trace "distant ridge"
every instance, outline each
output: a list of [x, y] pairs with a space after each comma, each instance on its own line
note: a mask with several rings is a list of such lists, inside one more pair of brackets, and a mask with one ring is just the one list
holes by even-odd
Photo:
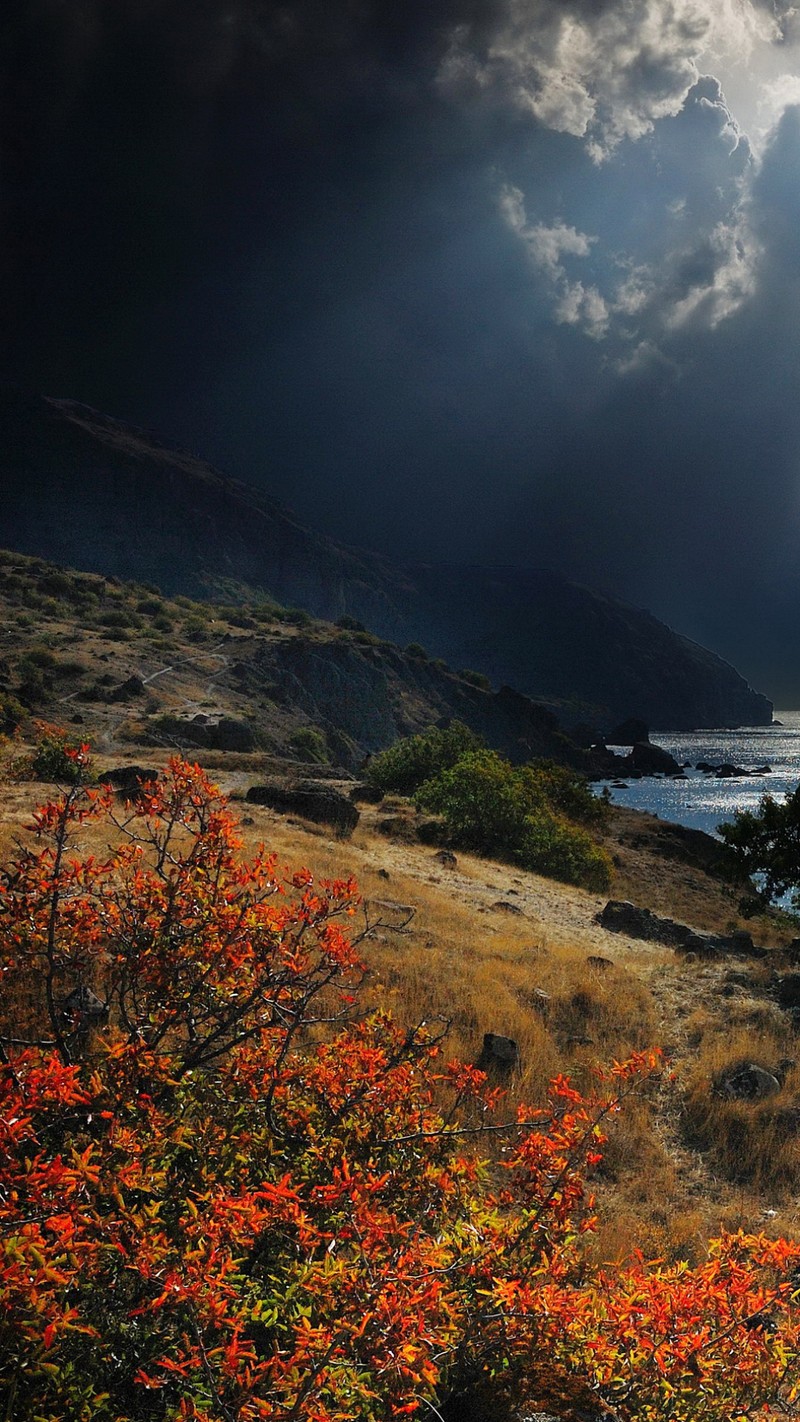
[[194, 455], [162, 445], [153, 435], [69, 400], [49, 399], [5, 386], [0, 387], [0, 454], [3, 496], [0, 505], [0, 545], [83, 569], [156, 584], [167, 592], [216, 597], [242, 584], [333, 621], [346, 614], [395, 643], [418, 642], [455, 667], [471, 668], [552, 706], [569, 725], [584, 721], [602, 730], [626, 716], [638, 716], [660, 729], [770, 724], [773, 705], [718, 656], [676, 633], [650, 614], [549, 573], [498, 568], [465, 568], [405, 563], [342, 545], [305, 526], [292, 511], [260, 490], [228, 478]]

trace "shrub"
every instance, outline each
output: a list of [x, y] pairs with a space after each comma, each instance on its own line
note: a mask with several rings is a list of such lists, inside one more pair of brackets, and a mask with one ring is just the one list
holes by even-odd
[[410, 642], [404, 649], [406, 654], [410, 657], [415, 659], [427, 661], [429, 655], [425, 648], [420, 644], [416, 642]]
[[370, 784], [384, 792], [412, 796], [424, 782], [454, 765], [464, 753], [478, 749], [481, 743], [478, 737], [460, 722], [455, 721], [445, 728], [432, 727], [420, 734], [402, 739], [386, 750], [373, 756], [365, 767], [365, 777]]
[[35, 744], [32, 753], [12, 761], [11, 774], [15, 779], [51, 782], [64, 785], [77, 784], [85, 781], [91, 772], [91, 765], [88, 746], [77, 741], [61, 728], [40, 721], [35, 723]]
[[515, 768], [495, 753], [484, 749], [463, 755], [452, 767], [424, 783], [415, 794], [418, 807], [443, 815], [454, 842], [464, 848], [517, 863], [524, 868], [601, 892], [609, 887], [612, 867], [606, 854], [585, 831], [555, 812], [543, 792], [548, 779], [530, 767]]
[[[263, 850], [246, 864], [225, 801], [197, 767], [175, 760], [129, 811], [119, 847], [82, 859], [73, 840], [110, 817], [112, 794], [75, 787], [36, 813], [33, 838], [0, 873], [0, 966], [9, 989], [0, 1008], [0, 1391], [14, 1422], [68, 1418], [107, 1422], [364, 1422], [464, 1408], [482, 1392], [497, 1412], [517, 1394], [536, 1407], [613, 1413], [623, 1422], [716, 1422], [789, 1406], [800, 1384], [800, 1328], [793, 1304], [800, 1245], [738, 1234], [713, 1243], [703, 1265], [593, 1267], [585, 1251], [584, 1176], [600, 1161], [601, 1121], [656, 1063], [643, 1054], [613, 1069], [604, 1099], [589, 1104], [563, 1078], [554, 1082], [549, 1107], [503, 1116], [502, 1097], [474, 1067], [440, 1062], [441, 1040], [420, 1028], [398, 1029], [384, 1014], [344, 1022], [362, 968], [337, 919], [356, 905], [352, 882], [316, 883], [305, 869], [283, 884]], [[503, 1141], [502, 1172], [482, 1162], [490, 1131]], [[19, 988], [38, 991], [38, 1015], [21, 1021]]]
[[491, 691], [491, 682], [488, 676], [480, 672], [468, 669], [463, 669], [458, 674], [462, 680], [479, 689], [487, 691]]
[[290, 735], [288, 743], [292, 751], [301, 759], [308, 762], [327, 763], [330, 759], [327, 742], [324, 734], [314, 727], [301, 727]]
[[603, 824], [608, 818], [609, 809], [608, 800], [594, 795], [585, 777], [576, 771], [551, 761], [541, 760], [526, 765], [523, 773], [537, 794], [543, 797], [554, 812], [582, 824]]

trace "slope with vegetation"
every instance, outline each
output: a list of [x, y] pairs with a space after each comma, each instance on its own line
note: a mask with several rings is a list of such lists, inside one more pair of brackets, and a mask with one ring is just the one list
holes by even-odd
[[385, 748], [401, 736], [436, 721], [457, 717], [495, 748], [517, 761], [541, 754], [588, 765], [588, 757], [562, 734], [553, 714], [506, 688], [496, 693], [412, 648], [404, 651], [357, 628], [316, 622], [300, 609], [286, 609], [265, 598], [248, 603], [201, 603], [185, 597], [165, 598], [154, 588], [72, 571], [9, 552], [0, 552], [0, 728], [11, 729], [32, 713], [56, 720], [71, 719], [103, 744], [161, 745], [247, 752], [255, 750], [304, 762], [355, 768], [367, 753]]
[[457, 667], [467, 667], [531, 696], [558, 704], [573, 721], [587, 721], [603, 730], [632, 714], [663, 728], [770, 723], [772, 706], [719, 657], [679, 636], [646, 612], [571, 583], [553, 573], [409, 565], [336, 544], [262, 492], [224, 477], [198, 458], [161, 445], [151, 435], [72, 402], [31, 397], [7, 386], [0, 388], [3, 501], [0, 505], [0, 544], [61, 563], [157, 585], [169, 593], [219, 598], [221, 587], [255, 590], [333, 621], [345, 615], [398, 644], [418, 643]]
[[[88, 751], [61, 741], [75, 783], [44, 806], [6, 860], [0, 883], [0, 956], [7, 984], [0, 1015], [0, 1091], [3, 1097], [0, 1211], [4, 1286], [0, 1378], [7, 1414], [22, 1422], [80, 1416], [110, 1422], [341, 1422], [427, 1414], [506, 1416], [519, 1401], [562, 1413], [610, 1407], [620, 1419], [738, 1419], [762, 1406], [792, 1409], [800, 1383], [800, 1320], [793, 1302], [800, 1246], [756, 1232], [724, 1234], [696, 1264], [594, 1263], [586, 1179], [603, 1167], [604, 1133], [619, 1112], [669, 1087], [652, 1052], [640, 1050], [597, 1082], [592, 1100], [558, 1075], [544, 1104], [507, 1095], [473, 1067], [443, 1057], [444, 1023], [393, 1020], [361, 959], [371, 955], [376, 916], [360, 918], [354, 881], [280, 870], [276, 858], [258, 850], [246, 858], [227, 804], [200, 769], [175, 759], [126, 806], [83, 785]], [[29, 761], [15, 753], [16, 775], [36, 773], [36, 747]]]

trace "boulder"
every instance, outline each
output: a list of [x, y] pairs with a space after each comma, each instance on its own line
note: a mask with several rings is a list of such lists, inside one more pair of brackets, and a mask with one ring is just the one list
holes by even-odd
[[638, 742], [633, 744], [630, 756], [630, 762], [634, 770], [649, 774], [662, 773], [666, 775], [677, 774], [681, 772], [681, 767], [671, 753], [660, 747], [647, 742]]
[[778, 979], [776, 992], [777, 1000], [780, 1006], [787, 1009], [800, 1009], [800, 973], [789, 973]]
[[383, 792], [376, 787], [365, 783], [358, 783], [350, 790], [350, 799], [355, 803], [376, 804], [380, 803], [383, 798]]
[[442, 866], [454, 869], [457, 867], [457, 856], [451, 850], [445, 849], [439, 849], [432, 857]]
[[[596, 917], [596, 922], [609, 931], [623, 933], [632, 938], [658, 942], [674, 948], [677, 952], [707, 958], [723, 954], [753, 958], [762, 958], [768, 955], [769, 950], [754, 944], [750, 934], [741, 930], [725, 935], [702, 932], [668, 918], [663, 918], [646, 909], [624, 901], [610, 900]], [[800, 987], [798, 993], [798, 1005], [800, 1005]], [[797, 979], [800, 984], [800, 974], [796, 974]]]
[[614, 966], [613, 960], [601, 955], [589, 955], [587, 958], [588, 965], [596, 971], [602, 972], [606, 971]]
[[725, 763], [717, 767], [714, 772], [715, 778], [725, 779], [726, 778], [736, 778], [748, 775], [747, 770], [729, 763]]
[[108, 701], [114, 703], [123, 702], [143, 696], [145, 692], [145, 684], [139, 676], [133, 675], [112, 690], [107, 695]]
[[98, 784], [110, 784], [123, 798], [133, 798], [137, 796], [145, 783], [158, 779], [158, 770], [154, 768], [148, 768], [137, 765], [127, 765], [108, 770], [98, 775]]
[[520, 1068], [519, 1050], [515, 1040], [501, 1035], [489, 1032], [484, 1035], [482, 1049], [476, 1065], [488, 1074], [509, 1075]]
[[649, 743], [650, 736], [648, 725], [640, 718], [631, 717], [622, 722], [613, 729], [606, 738], [607, 743], [619, 746]]
[[781, 1084], [776, 1074], [756, 1063], [742, 1062], [725, 1069], [720, 1076], [718, 1090], [719, 1094], [729, 1099], [755, 1101], [765, 1099], [780, 1092]]
[[294, 814], [311, 821], [329, 825], [341, 836], [350, 836], [361, 818], [359, 811], [350, 799], [330, 785], [308, 781], [303, 781], [291, 786], [275, 783], [252, 786], [247, 792], [246, 799], [249, 803], [264, 805], [282, 813]]
[[490, 906], [495, 911], [503, 912], [508, 914], [517, 915], [522, 915], [522, 910], [519, 905], [502, 900], [498, 900]]

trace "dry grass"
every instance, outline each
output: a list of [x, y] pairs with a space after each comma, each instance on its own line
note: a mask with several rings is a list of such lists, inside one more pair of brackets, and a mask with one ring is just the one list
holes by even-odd
[[[723, 996], [727, 964], [688, 964], [664, 948], [607, 934], [593, 919], [604, 899], [520, 871], [459, 854], [455, 870], [438, 865], [431, 847], [387, 841], [375, 828], [384, 808], [366, 810], [351, 842], [337, 841], [329, 832], [250, 805], [239, 808], [246, 853], [263, 840], [289, 869], [306, 866], [319, 878], [356, 875], [367, 908], [351, 925], [356, 932], [368, 929], [360, 949], [367, 964], [366, 1005], [385, 1005], [404, 1024], [443, 1018], [450, 1023], [448, 1054], [476, 1061], [486, 1031], [514, 1037], [520, 1049], [522, 1072], [508, 1083], [509, 1111], [517, 1098], [540, 1102], [553, 1075], [565, 1071], [584, 1089], [593, 1089], [595, 1069], [640, 1047], [668, 1042], [681, 1077], [628, 1102], [611, 1126], [605, 1159], [594, 1183], [604, 1223], [593, 1244], [598, 1258], [618, 1258], [636, 1244], [653, 1257], [700, 1257], [706, 1237], [721, 1223], [800, 1231], [800, 1210], [787, 1193], [800, 1182], [800, 1148], [776, 1112], [800, 1102], [800, 1070], [789, 1071], [782, 1093], [771, 1103], [725, 1102], [715, 1095], [713, 1082], [728, 1063], [743, 1056], [772, 1066], [792, 1054], [789, 1021], [766, 996], [767, 969], [754, 969], [748, 991]], [[0, 784], [0, 857], [6, 859], [48, 786]], [[690, 869], [654, 858], [647, 872], [663, 886], [657, 907], [705, 927], [726, 910], [714, 884], [707, 880], [712, 907], [704, 916], [678, 912]], [[228, 792], [242, 793], [257, 765], [227, 758], [218, 778]], [[82, 832], [80, 850], [96, 853], [106, 842], [102, 830], [89, 824]], [[598, 955], [614, 960], [607, 968], [591, 966], [587, 958]], [[155, 766], [164, 756], [147, 757]]]

